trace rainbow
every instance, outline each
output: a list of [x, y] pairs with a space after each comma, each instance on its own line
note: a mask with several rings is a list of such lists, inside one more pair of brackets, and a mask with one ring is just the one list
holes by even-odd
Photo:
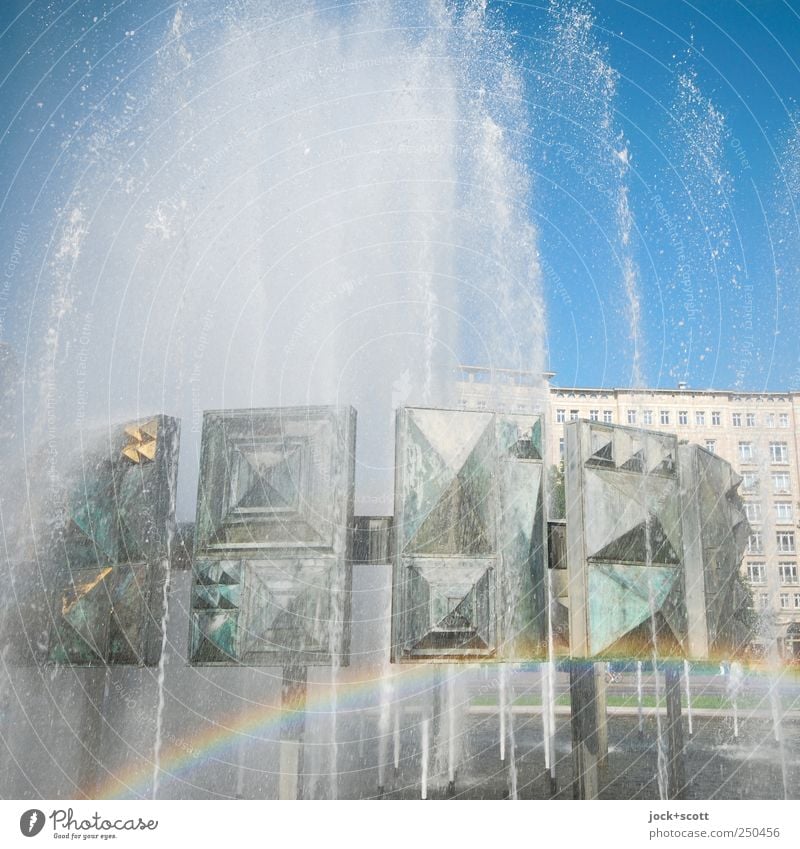
[[[278, 740], [283, 712], [277, 704], [256, 704], [218, 717], [206, 718], [204, 725], [193, 735], [163, 743], [159, 754], [160, 782], [185, 779], [196, 769], [216, 760], [231, 764], [231, 755], [237, 756], [236, 747], [247, 737]], [[389, 687], [393, 704], [414, 698], [435, 684], [434, 667], [429, 665], [395, 666], [388, 675], [385, 668], [340, 669], [336, 683], [310, 683], [306, 705], [306, 715], [355, 712], [379, 704], [383, 688]], [[143, 758], [139, 752], [139, 757], [121, 770], [113, 772], [103, 766], [106, 776], [93, 786], [82, 789], [80, 795], [90, 799], [142, 799], [153, 783], [154, 757]]]
[[[256, 704], [245, 709], [233, 711], [216, 718], [206, 718], [204, 725], [191, 736], [163, 743], [159, 755], [160, 780], [163, 784], [173, 780], [184, 780], [195, 770], [215, 761], [227, 764], [235, 762], [243, 738], [278, 740], [283, 712], [277, 704]], [[345, 668], [338, 671], [336, 682], [317, 682], [309, 685], [306, 716], [345, 714], [379, 706], [383, 689], [388, 689], [392, 704], [414, 701], [436, 685], [436, 666], [428, 664], [412, 664], [387, 667]], [[153, 785], [154, 759], [137, 753], [138, 758], [116, 773], [104, 768], [106, 777], [93, 786], [82, 789], [80, 795], [90, 799], [106, 800], [143, 798]], [[775, 677], [775, 670], [760, 664], [745, 664], [748, 675]], [[779, 677], [798, 680], [800, 671], [791, 667], [783, 667]], [[709, 672], [716, 667], [715, 663], [692, 663], [693, 670]], [[497, 681], [493, 675], [489, 685], [496, 689]]]

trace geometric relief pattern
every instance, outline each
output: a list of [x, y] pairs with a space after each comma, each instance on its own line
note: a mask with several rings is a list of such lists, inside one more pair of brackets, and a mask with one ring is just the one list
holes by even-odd
[[205, 413], [195, 540], [194, 582], [192, 606], [191, 661], [196, 664], [297, 665], [329, 664], [334, 656], [345, 663], [349, 638], [349, 597], [352, 545], [355, 413], [351, 408], [306, 407], [263, 410], [231, 410]]
[[728, 656], [744, 643], [747, 628], [737, 616], [742, 605], [738, 575], [750, 528], [738, 490], [741, 479], [725, 461], [697, 446], [681, 446], [680, 471], [686, 498], [685, 519], [691, 530], [687, 532], [687, 573], [692, 573], [691, 592], [695, 598], [702, 598], [703, 610], [704, 640], [709, 656]]
[[566, 466], [568, 559], [571, 649], [577, 656], [632, 654], [651, 650], [652, 624], [656, 625], [656, 640], [662, 652], [684, 645], [686, 622], [683, 592], [681, 503], [677, 466], [677, 439], [670, 435], [578, 421], [568, 426]]
[[84, 440], [81, 456], [64, 470], [60, 514], [64, 517], [50, 535], [50, 555], [56, 564], [55, 583], [51, 588], [53, 622], [47, 659], [57, 664], [156, 664], [160, 653], [163, 589], [174, 521], [174, 495], [177, 472], [179, 421], [162, 415], [143, 421], [119, 426], [93, 440]]
[[534, 559], [543, 562], [544, 550], [541, 519], [542, 439], [540, 418], [532, 416], [502, 416], [493, 413], [407, 408], [397, 412], [395, 515], [396, 544], [393, 585], [393, 659], [397, 661], [457, 659], [462, 660], [512, 655], [520, 641], [531, 642], [530, 632], [538, 620], [534, 614]]

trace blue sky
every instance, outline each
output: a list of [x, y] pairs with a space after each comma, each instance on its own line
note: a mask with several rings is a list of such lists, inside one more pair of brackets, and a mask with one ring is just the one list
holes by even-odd
[[[518, 140], [533, 176], [530, 214], [538, 228], [548, 319], [549, 363], [561, 385], [627, 386], [636, 381], [665, 388], [686, 379], [691, 386], [763, 390], [800, 389], [800, 349], [798, 345], [800, 236], [794, 205], [800, 181], [800, 150], [791, 159], [800, 76], [800, 4], [771, 0], [630, 0], [572, 4], [594, 16], [594, 25], [578, 48], [593, 53], [574, 57], [571, 78], [552, 64], [553, 20], [545, 0], [489, 4], [499, 23], [511, 30], [514, 57], [523, 73], [531, 137]], [[4, 2], [0, 11], [0, 248], [7, 271], [0, 307], [3, 337], [20, 339], [20, 314], [8, 306], [26, 302], [41, 259], [32, 247], [44, 233], [47, 218], [68, 195], [74, 175], [61, 144], [88, 115], [88, 104], [105, 98], [104, 119], [112, 117], [121, 97], [113, 88], [120, 79], [145, 73], [156, 40], [167, 26], [175, 7], [166, 1], [46, 3]], [[641, 374], [634, 375], [630, 304], [622, 283], [624, 255], [633, 262], [640, 305]], [[613, 69], [615, 93], [599, 95], [588, 69], [600, 62]], [[632, 224], [629, 246], [622, 246], [618, 208], [620, 192], [627, 192]], [[606, 109], [611, 121], [599, 140], [597, 124]], [[615, 154], [626, 150], [628, 163], [621, 177]]]
[[[642, 306], [643, 377], [649, 385], [670, 386], [683, 379], [699, 389], [712, 386], [751, 389], [800, 388], [798, 347], [797, 226], [786, 174], [796, 173], [797, 162], [787, 161], [800, 89], [798, 5], [772, 0], [701, 0], [697, 2], [642, 0], [596, 2], [594, 37], [619, 79], [613, 104], [615, 128], [624, 133], [630, 155], [630, 202], [636, 227], [635, 252]], [[600, 226], [571, 248], [555, 231], [581, 227], [582, 215], [572, 204], [563, 209], [564, 194], [556, 187], [536, 209], [553, 217], [541, 225], [542, 251], [560, 271], [562, 285], [548, 297], [551, 365], [561, 384], [628, 385], [630, 353], [619, 354], [618, 340], [625, 339], [625, 313], [613, 278], [620, 275], [598, 235], [602, 229], [613, 243], [610, 225]], [[535, 132], [549, 121], [536, 83], [542, 32], [549, 33], [544, 2], [511, 4], [504, 12], [517, 30], [517, 52], [525, 67]], [[689, 75], [701, 96], [694, 112], [676, 99], [681, 75]], [[715, 111], [721, 145], [709, 145], [708, 109]], [[544, 182], [555, 177], [546, 164], [539, 171]], [[589, 160], [597, 156], [587, 138], [585, 152]], [[686, 257], [686, 270], [677, 268], [679, 251]], [[713, 248], [722, 251], [711, 266], [708, 259]], [[587, 334], [604, 343], [586, 345]], [[607, 328], [594, 326], [601, 313]]]

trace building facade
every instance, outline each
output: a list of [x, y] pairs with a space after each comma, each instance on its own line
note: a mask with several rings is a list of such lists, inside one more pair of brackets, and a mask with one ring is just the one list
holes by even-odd
[[742, 566], [742, 576], [752, 590], [754, 603], [762, 623], [760, 640], [774, 639], [782, 657], [800, 659], [800, 563], [798, 559], [798, 520], [800, 509], [800, 392], [773, 393], [691, 389], [682, 384], [676, 389], [618, 389], [553, 387], [550, 382], [553, 376], [503, 370], [492, 373], [486, 368], [463, 367], [457, 382], [461, 408], [544, 413], [550, 449], [549, 464], [558, 467], [564, 448], [564, 424], [577, 418], [673, 433], [681, 440], [700, 445], [729, 462], [743, 478], [739, 489], [752, 529]]

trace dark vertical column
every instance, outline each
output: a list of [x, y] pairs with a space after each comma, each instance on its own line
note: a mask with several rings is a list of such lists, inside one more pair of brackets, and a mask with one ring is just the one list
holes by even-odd
[[284, 667], [283, 672], [281, 699], [282, 718], [281, 723], [279, 799], [293, 800], [302, 798], [303, 744], [305, 729], [305, 717], [307, 682], [307, 669], [303, 667]]
[[596, 681], [594, 665], [589, 661], [572, 661], [570, 665], [570, 687], [571, 721], [574, 778], [573, 783], [573, 797], [579, 799], [597, 799], [599, 794], [599, 742], [597, 730]]
[[683, 734], [681, 708], [681, 679], [679, 666], [672, 664], [668, 664], [665, 669], [667, 720], [667, 794], [669, 799], [684, 799], [685, 791], [684, 741]]

